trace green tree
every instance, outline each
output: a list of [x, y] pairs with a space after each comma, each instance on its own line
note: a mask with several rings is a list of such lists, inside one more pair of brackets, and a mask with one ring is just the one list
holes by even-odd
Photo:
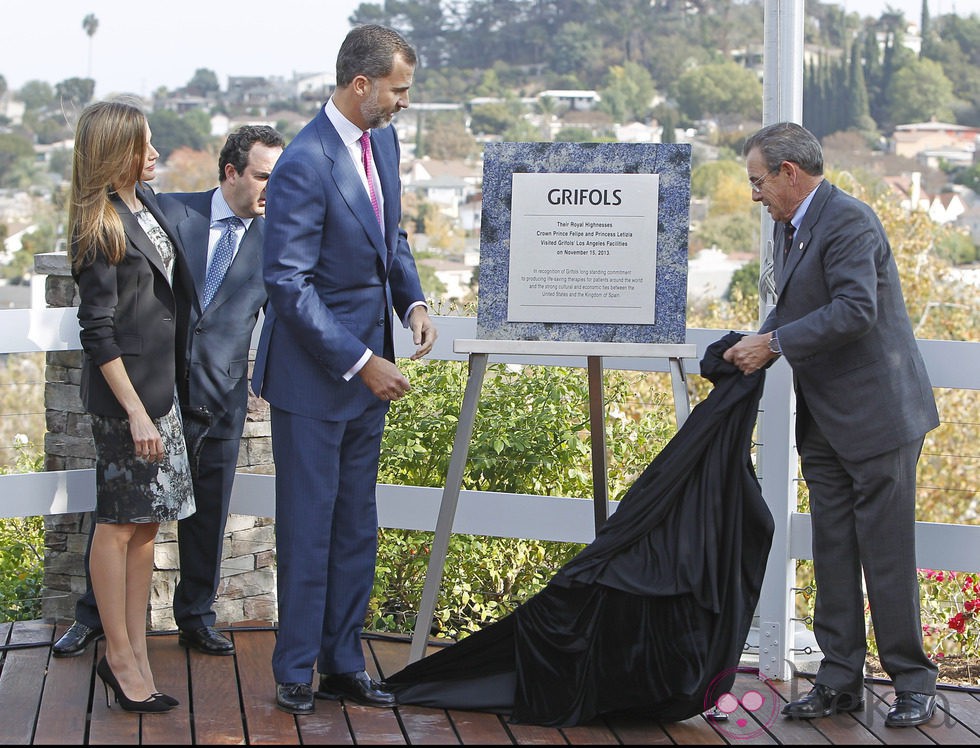
[[213, 70], [206, 68], [198, 68], [193, 75], [185, 87], [187, 92], [192, 95], [204, 97], [210, 94], [220, 92], [220, 85], [217, 75]]
[[192, 150], [205, 150], [211, 140], [210, 131], [210, 122], [207, 114], [199, 110], [189, 112], [182, 117], [171, 110], [158, 110], [147, 116], [153, 135], [153, 143], [164, 163], [171, 153], [184, 145]]
[[947, 122], [953, 118], [952, 107], [954, 99], [952, 82], [946, 77], [940, 64], [930, 59], [914, 59], [895, 73], [889, 91], [891, 103], [890, 112], [890, 121], [895, 124], [928, 121], [934, 118], [939, 121]]
[[479, 145], [471, 133], [466, 127], [464, 119], [460, 112], [427, 114], [425, 120], [428, 124], [424, 136], [420, 127], [419, 135], [425, 145], [421, 151], [416, 151], [417, 156], [427, 155], [434, 159], [450, 160], [455, 159], [465, 159], [479, 154]]
[[756, 259], [745, 264], [734, 272], [730, 281], [729, 286], [725, 293], [726, 300], [744, 300], [756, 305], [758, 304], [758, 294], [760, 271], [760, 261]]
[[676, 139], [677, 120], [676, 115], [673, 109], [669, 107], [665, 107], [661, 109], [661, 114], [659, 118], [659, 123], [662, 129], [661, 142], [666, 144], [675, 143]]
[[954, 182], [965, 186], [976, 192], [980, 192], [980, 162], [972, 166], [961, 171], [955, 175]]
[[709, 117], [716, 117], [722, 122], [739, 120], [760, 121], [762, 110], [762, 85], [755, 73], [733, 62], [725, 61], [701, 66], [684, 72], [677, 83], [676, 99], [680, 110], [684, 116], [691, 120], [699, 120]]
[[389, 17], [389, 24], [405, 33], [411, 41], [417, 52], [420, 62], [424, 66], [437, 65], [442, 60], [446, 43], [446, 33], [448, 26], [440, 0], [387, 0], [385, 9]]
[[82, 27], [89, 39], [88, 65], [87, 70], [87, 76], [90, 80], [92, 76], [92, 60], [93, 38], [98, 28], [99, 24], [97, 17], [93, 14], [89, 13], [82, 19]]
[[53, 90], [50, 84], [39, 80], [29, 80], [18, 90], [18, 97], [24, 104], [26, 110], [35, 110], [50, 106], [54, 103], [55, 99]]
[[25, 176], [29, 177], [33, 174], [34, 158], [34, 151], [31, 142], [22, 135], [11, 133], [0, 133], [0, 187], [20, 187], [25, 186], [24, 181]]
[[703, 198], [711, 198], [721, 187], [725, 183], [731, 180], [745, 184], [746, 177], [744, 165], [733, 159], [719, 159], [698, 164], [693, 168], [691, 176], [691, 191], [693, 196]]
[[95, 87], [95, 81], [91, 78], [84, 78], [72, 77], [57, 83], [55, 87], [55, 95], [63, 110], [76, 111], [80, 112], [93, 98]]
[[513, 125], [520, 117], [520, 113], [515, 111], [514, 106], [505, 102], [495, 102], [491, 103], [474, 105], [471, 112], [470, 129], [474, 135], [500, 135]]
[[958, 101], [954, 104], [957, 123], [972, 126], [980, 126], [980, 16], [973, 15], [967, 18], [948, 16], [941, 17], [937, 23], [933, 43], [923, 47], [923, 56], [940, 62], [946, 77], [953, 83], [953, 91]]
[[591, 129], [579, 126], [562, 127], [563, 128], [557, 132], [554, 138], [555, 142], [586, 142], [595, 141], [596, 139]]
[[599, 109], [607, 113], [618, 123], [646, 120], [650, 113], [655, 90], [651, 75], [644, 67], [634, 62], [627, 62], [622, 65], [611, 67], [608, 72], [605, 86], [599, 91], [600, 97]]
[[524, 118], [518, 118], [512, 122], [502, 134], [502, 140], [509, 142], [543, 142], [543, 138], [540, 129]]
[[589, 70], [599, 66], [601, 62], [602, 49], [600, 40], [589, 25], [575, 22], [564, 24], [547, 46], [548, 69], [557, 75], [575, 74], [583, 70]]
[[875, 130], [876, 125], [870, 114], [869, 101], [867, 88], [863, 69], [861, 63], [861, 43], [856, 39], [852, 45], [848, 73], [848, 81], [845, 94], [847, 107], [847, 129], [855, 129], [866, 132]]

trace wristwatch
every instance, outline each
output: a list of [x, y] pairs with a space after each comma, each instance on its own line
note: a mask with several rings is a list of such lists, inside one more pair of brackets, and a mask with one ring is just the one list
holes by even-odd
[[776, 331], [773, 331], [770, 338], [768, 342], [768, 348], [771, 353], [778, 355], [782, 354], [781, 346], [780, 346]]

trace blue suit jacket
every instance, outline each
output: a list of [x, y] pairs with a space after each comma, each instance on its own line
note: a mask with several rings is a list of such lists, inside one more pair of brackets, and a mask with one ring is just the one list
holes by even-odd
[[[793, 369], [795, 390], [835, 451], [850, 460], [863, 460], [916, 440], [940, 423], [934, 397], [906, 309], [896, 263], [882, 225], [870, 207], [824, 180], [818, 187], [784, 263], [778, 252], [775, 266], [778, 300], [759, 332], [776, 329], [784, 356]], [[783, 247], [783, 229], [776, 225], [774, 246]]]
[[394, 361], [392, 307], [401, 319], [413, 302], [424, 301], [416, 267], [400, 222], [399, 144], [393, 127], [372, 131], [372, 149], [383, 194], [385, 232], [383, 236], [368, 195], [346, 148], [322, 108], [314, 119], [290, 142], [274, 168], [268, 183], [264, 248], [264, 277], [270, 299], [256, 357], [252, 390], [280, 409], [324, 420], [349, 420], [378, 401], [357, 375], [347, 382], [342, 376], [356, 364], [367, 349]]
[[193, 407], [207, 407], [214, 419], [207, 436], [214, 438], [236, 439], [241, 437], [247, 410], [248, 390], [248, 361], [252, 335], [260, 311], [267, 299], [262, 272], [263, 217], [253, 219], [238, 248], [236, 255], [210, 305], [202, 311], [201, 300], [206, 272], [212, 194], [214, 190], [204, 192], [163, 194], [158, 196], [159, 204], [180, 239], [180, 252], [174, 286], [177, 299], [177, 373], [181, 404]]

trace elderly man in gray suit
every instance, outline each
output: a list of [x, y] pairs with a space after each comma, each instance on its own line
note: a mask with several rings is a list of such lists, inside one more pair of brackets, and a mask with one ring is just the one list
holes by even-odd
[[915, 553], [915, 471], [925, 434], [940, 423], [933, 393], [905, 306], [894, 256], [880, 221], [870, 207], [824, 180], [822, 148], [811, 132], [791, 122], [764, 127], [748, 139], [743, 150], [754, 202], [761, 202], [776, 222], [774, 264], [778, 301], [756, 335], [747, 335], [724, 356], [748, 375], [782, 354], [792, 368], [797, 399], [797, 445], [810, 499], [816, 596], [814, 632], [823, 656], [810, 693], [784, 706], [783, 715], [804, 720], [864, 709], [863, 676], [867, 646], [862, 585], [863, 570], [880, 659], [897, 693], [884, 721], [888, 727], [913, 726], [928, 722], [934, 714], [937, 669], [923, 650]]

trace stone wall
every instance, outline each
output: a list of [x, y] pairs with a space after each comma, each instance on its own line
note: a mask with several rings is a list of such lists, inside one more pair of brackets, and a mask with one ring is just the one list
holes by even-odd
[[[221, 578], [215, 608], [219, 625], [245, 621], [276, 621], [274, 524], [270, 518], [230, 515], [223, 544]], [[81, 404], [79, 392], [82, 352], [77, 351], [49, 352], [46, 357], [45, 396], [46, 419], [45, 470], [68, 470], [94, 467], [94, 454], [90, 421]], [[52, 515], [45, 518], [45, 541], [43, 615], [47, 620], [68, 621], [74, 618], [75, 603], [86, 588], [84, 557], [89, 535], [91, 517], [89, 513]], [[155, 548], [155, 569], [147, 618], [151, 630], [170, 630], [175, 628], [172, 612], [173, 591], [179, 575], [175, 522], [161, 524]], [[251, 396], [238, 463], [238, 471], [270, 474], [274, 471], [267, 403]], [[46, 276], [45, 295], [48, 307], [77, 306], [78, 297], [65, 252], [36, 255], [35, 271]]]

